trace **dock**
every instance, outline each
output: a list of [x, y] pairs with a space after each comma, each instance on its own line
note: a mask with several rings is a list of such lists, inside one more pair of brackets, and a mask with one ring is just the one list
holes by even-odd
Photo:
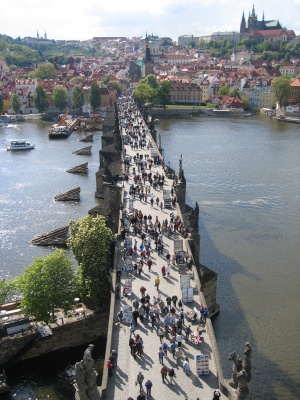
[[[132, 138], [140, 135], [123, 126], [121, 136], [131, 136], [128, 141], [123, 141], [123, 154], [128, 180], [122, 181], [123, 195], [122, 234], [116, 244], [113, 278], [114, 291], [120, 293], [120, 299], [112, 293], [111, 313], [101, 391], [103, 398], [121, 400], [131, 398], [136, 399], [140, 392], [137, 377], [140, 371], [144, 377], [141, 390], [146, 395], [145, 382], [150, 379], [153, 385], [149, 399], [191, 399], [212, 400], [214, 389], [219, 389], [223, 377], [213, 330], [210, 318], [201, 317], [200, 309], [205, 310], [205, 301], [196, 267], [190, 264], [190, 249], [181, 211], [174, 197], [174, 179], [181, 179], [169, 173], [168, 168], [164, 165], [161, 153], [138, 110], [131, 102], [119, 106], [119, 119], [130, 112], [132, 126], [138, 126], [139, 132], [145, 131], [145, 137], [140, 141]], [[106, 363], [112, 349], [118, 353], [117, 367], [112, 370], [112, 376], [108, 375]], [[129, 346], [129, 339], [137, 340], [139, 334], [143, 342], [141, 353], [133, 355]], [[163, 383], [161, 372], [163, 366], [174, 369], [175, 373], [174, 382], [167, 376]], [[149, 295], [149, 312], [139, 311], [144, 297]], [[137, 317], [137, 324], [132, 318], [136, 300], [139, 304], [137, 309], [142, 318]], [[177, 328], [175, 335], [176, 350], [174, 357], [170, 347], [173, 340], [174, 324]], [[160, 361], [159, 351], [165, 341], [167, 353]], [[177, 296], [177, 301], [168, 306], [167, 298]], [[118, 267], [121, 271], [120, 284], [116, 287]], [[140, 274], [135, 268], [135, 264], [140, 268], [140, 259], [144, 259]], [[149, 253], [144, 253], [143, 244], [149, 246]], [[144, 189], [142, 193], [132, 189], [137, 186]], [[182, 337], [181, 348], [177, 336], [181, 332]], [[189, 372], [183, 365], [187, 359], [189, 366]], [[118, 320], [117, 316], [121, 310], [124, 317]], [[157, 276], [160, 280], [159, 287], [155, 286]], [[222, 392], [222, 400], [229, 398]], [[167, 313], [172, 323], [164, 318]], [[151, 314], [157, 317], [153, 324]], [[178, 305], [180, 299], [183, 303], [182, 308]], [[145, 296], [140, 293], [145, 289]], [[179, 161], [180, 173], [182, 166]], [[141, 179], [144, 172], [145, 180]]]

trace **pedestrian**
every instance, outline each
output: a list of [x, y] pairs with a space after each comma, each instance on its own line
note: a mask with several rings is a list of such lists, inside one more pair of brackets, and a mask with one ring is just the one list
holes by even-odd
[[139, 303], [137, 299], [136, 298], [133, 302], [133, 306], [135, 310], [138, 310], [139, 306]]
[[163, 265], [161, 269], [162, 275], [164, 278], [166, 275], [166, 267]]
[[133, 315], [133, 319], [135, 324], [136, 327], [138, 323], [137, 320], [139, 316], [139, 313], [137, 309], [135, 309], [132, 314]]
[[189, 364], [188, 357], [185, 357], [185, 361], [183, 363], [183, 369], [186, 375], [190, 375], [190, 368]]
[[165, 341], [162, 343], [162, 348], [164, 352], [164, 356], [167, 357], [168, 345]]
[[138, 396], [137, 399], [138, 400], [146, 400], [145, 394], [141, 392]]
[[145, 315], [144, 309], [142, 306], [139, 310], [139, 317], [141, 322], [143, 323], [144, 319], [144, 313]]
[[170, 296], [169, 295], [166, 299], [166, 302], [169, 308], [170, 308], [171, 304], [171, 300], [172, 301]]
[[163, 203], [161, 201], [160, 204], [160, 208], [162, 212], [163, 207]]
[[182, 335], [178, 333], [176, 337], [176, 340], [178, 344], [179, 349], [180, 348], [182, 343]]
[[131, 352], [131, 355], [134, 355], [133, 349], [135, 342], [133, 338], [131, 337], [129, 340], [129, 344]]
[[191, 325], [187, 326], [189, 327], [186, 327], [185, 331], [186, 335], [186, 342], [190, 341], [189, 340], [189, 337], [192, 331], [191, 329]]
[[213, 393], [213, 400], [219, 400], [221, 396], [221, 394], [219, 390], [217, 389], [215, 389]]
[[162, 380], [163, 383], [165, 383], [165, 379], [167, 378], [168, 370], [166, 366], [163, 366], [161, 370]]
[[179, 314], [180, 320], [183, 326], [184, 324], [184, 311], [182, 308]]
[[117, 315], [117, 319], [119, 323], [121, 323], [123, 319], [123, 313], [121, 309]]
[[176, 308], [177, 300], [178, 302], [178, 297], [175, 295], [172, 296], [172, 301], [175, 308]]
[[174, 341], [170, 346], [173, 358], [175, 358], [175, 354], [177, 347], [177, 345]]
[[147, 380], [147, 382], [145, 384], [147, 397], [151, 396], [151, 389], [153, 385], [151, 381], [152, 380]]
[[169, 278], [170, 276], [171, 268], [169, 263], [166, 268], [166, 273]]
[[108, 375], [111, 377], [113, 374], [113, 370], [112, 372], [113, 366], [110, 360], [107, 361]]
[[118, 355], [117, 351], [113, 349], [111, 353], [113, 358], [113, 365], [116, 369], [117, 367], [117, 363]]
[[160, 343], [164, 342], [163, 341], [164, 333], [164, 331], [161, 326], [158, 331], [158, 334], [160, 339]]
[[139, 276], [141, 275], [142, 270], [143, 266], [143, 262], [141, 258], [137, 265], [137, 268]]
[[177, 360], [177, 365], [179, 365], [181, 357], [183, 356], [183, 354], [182, 350], [178, 348], [178, 350], [176, 350], [175, 355], [175, 356]]
[[150, 313], [152, 314], [150, 315], [152, 328], [156, 328], [155, 327], [156, 318], [154, 313]]
[[155, 279], [155, 286], [157, 290], [158, 292], [159, 290], [159, 288], [160, 280], [158, 275]]
[[151, 259], [149, 258], [147, 261], [148, 268], [149, 270], [149, 274], [151, 272], [151, 268], [153, 263]]
[[122, 274], [120, 267], [118, 267], [116, 273], [116, 277], [117, 283], [119, 283], [121, 279], [121, 272]]
[[170, 379], [170, 384], [173, 384], [171, 383], [176, 382], [174, 381], [175, 373], [174, 368], [169, 368], [168, 374]]
[[183, 305], [181, 298], [178, 302], [178, 306], [180, 310], [181, 309]]
[[137, 384], [139, 384], [140, 390], [140, 392], [143, 392], [142, 384], [144, 379], [144, 377], [142, 373], [143, 372], [139, 372], [137, 376], [136, 383]]
[[159, 359], [159, 363], [163, 364], [164, 352], [161, 346], [158, 353]]
[[170, 265], [171, 254], [170, 256], [169, 252], [167, 252], [166, 257], [168, 266], [169, 265]]
[[145, 293], [147, 289], [143, 286], [140, 287], [140, 292], [143, 298], [144, 296], [145, 298]]

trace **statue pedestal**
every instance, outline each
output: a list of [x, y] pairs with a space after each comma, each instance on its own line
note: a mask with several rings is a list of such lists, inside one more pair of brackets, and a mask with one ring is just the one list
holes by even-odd
[[75, 390], [75, 400], [89, 400], [88, 396], [87, 398], [86, 390], [85, 388], [79, 389], [78, 385], [75, 382], [74, 386]]

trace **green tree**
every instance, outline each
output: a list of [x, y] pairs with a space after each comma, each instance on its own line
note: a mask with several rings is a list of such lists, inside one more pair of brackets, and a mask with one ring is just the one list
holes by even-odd
[[16, 114], [18, 114], [20, 111], [21, 106], [20, 101], [20, 100], [19, 96], [15, 93], [11, 96], [11, 102], [10, 100], [11, 107]]
[[198, 47], [201, 49], [206, 49], [206, 41], [205, 43], [204, 39], [200, 38], [198, 43]]
[[146, 103], [147, 102], [155, 102], [156, 98], [156, 93], [155, 89], [148, 84], [146, 83], [140, 82], [135, 86], [134, 93], [134, 97], [136, 101], [142, 104]]
[[79, 108], [83, 106], [85, 100], [84, 97], [83, 89], [81, 85], [76, 85], [73, 87], [72, 94], [72, 101], [74, 102], [74, 106], [75, 108]]
[[65, 307], [66, 302], [71, 302], [74, 296], [75, 284], [75, 273], [72, 266], [72, 262], [67, 258], [63, 250], [56, 250], [55, 252], [45, 257], [37, 258], [32, 263], [19, 278], [19, 285], [23, 298], [21, 303], [21, 307], [25, 315], [35, 316], [39, 320], [47, 323], [55, 320], [55, 316], [54, 312], [56, 307]]
[[275, 98], [279, 103], [280, 107], [287, 105], [290, 94], [291, 89], [290, 84], [290, 79], [288, 76], [284, 75], [277, 78], [274, 82], [273, 81], [272, 88], [274, 92]]
[[42, 63], [44, 64], [39, 64], [37, 68], [34, 72], [34, 76], [38, 79], [42, 79], [40, 80], [47, 79], [55, 79], [57, 76], [57, 72], [53, 64], [49, 63]]
[[238, 88], [236, 87], [232, 87], [229, 92], [229, 96], [234, 97], [240, 98], [240, 93]]
[[149, 75], [142, 80], [141, 82], [147, 84], [153, 88], [154, 89], [156, 89], [158, 86], [158, 84], [156, 76], [152, 74]]
[[66, 108], [67, 102], [67, 92], [65, 88], [61, 86], [58, 85], [54, 87], [52, 97], [53, 102], [56, 108], [57, 108], [61, 111]]
[[220, 88], [218, 92], [219, 95], [229, 95], [229, 90], [230, 92], [229, 86], [225, 85], [224, 85], [221, 87]]
[[14, 279], [10, 279], [8, 280], [4, 279], [0, 279], [0, 305], [10, 301], [12, 296], [17, 294], [16, 280]]
[[4, 105], [2, 95], [0, 92], [0, 116], [2, 114], [4, 109]]
[[171, 100], [170, 93], [171, 83], [167, 80], [163, 80], [165, 81], [160, 82], [156, 91], [157, 92], [156, 97], [156, 99], [158, 103], [163, 105], [165, 109], [166, 104], [169, 104]]
[[100, 88], [96, 81], [93, 81], [90, 88], [89, 93], [89, 101], [91, 106], [94, 112], [101, 104], [102, 100], [100, 93]]
[[242, 97], [241, 100], [243, 101], [244, 105], [244, 110], [248, 110], [246, 111], [250, 110], [250, 107], [248, 99], [244, 97]]
[[101, 82], [105, 85], [107, 85], [110, 81], [110, 79], [111, 75], [109, 74], [107, 75], [106, 75], [103, 77]]
[[110, 84], [110, 86], [116, 90], [118, 95], [120, 95], [122, 91], [121, 88], [121, 87], [118, 82], [114, 81], [111, 81]]
[[286, 52], [286, 53], [284, 57], [285, 62], [286, 61], [290, 61], [291, 57], [291, 53], [290, 52]]
[[77, 221], [70, 221], [69, 225], [71, 234], [68, 244], [72, 250], [75, 257], [79, 265], [77, 273], [77, 279], [80, 283], [81, 291], [82, 295], [87, 294], [95, 304], [99, 308], [107, 302], [110, 291], [110, 286], [108, 280], [110, 266], [112, 257], [111, 248], [113, 237], [112, 231], [106, 226], [104, 217], [100, 216], [94, 217], [89, 216], [81, 218]]
[[47, 110], [48, 106], [47, 96], [45, 91], [42, 85], [38, 85], [36, 89], [36, 93], [34, 97], [34, 103], [39, 113], [41, 113]]

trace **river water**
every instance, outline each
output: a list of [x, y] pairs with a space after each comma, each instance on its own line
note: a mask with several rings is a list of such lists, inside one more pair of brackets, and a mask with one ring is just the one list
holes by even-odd
[[[228, 361], [228, 353], [234, 351], [242, 355], [245, 342], [249, 341], [252, 345], [253, 399], [300, 399], [299, 326], [300, 295], [299, 291], [300, 241], [300, 203], [299, 162], [300, 136], [299, 126], [272, 121], [262, 115], [248, 118], [216, 119], [208, 117], [193, 117], [186, 119], [163, 119], [157, 126], [157, 131], [161, 134], [165, 160], [178, 171], [179, 156], [183, 154], [183, 167], [187, 181], [187, 203], [193, 205], [197, 201], [200, 208], [201, 262], [218, 273], [218, 299], [222, 312], [213, 320], [225, 377], [230, 377], [232, 363]], [[80, 133], [74, 133], [66, 140], [48, 140], [49, 123], [37, 121], [0, 129], [0, 277], [14, 276], [22, 272], [35, 257], [49, 254], [51, 249], [32, 246], [29, 242], [38, 234], [65, 226], [69, 220], [81, 217], [97, 204], [94, 194], [95, 190], [95, 173], [98, 168], [101, 133], [95, 133], [91, 157], [70, 154], [85, 145], [77, 141]], [[58, 378], [51, 383], [43, 376], [35, 377], [37, 370], [34, 362], [20, 372], [12, 370], [14, 384], [11, 398], [25, 400], [30, 397], [47, 398], [51, 386], [51, 400], [66, 399], [66, 382], [71, 391], [70, 378], [70, 365], [66, 360], [69, 356], [61, 356]], [[35, 150], [16, 154], [4, 150], [9, 140], [16, 138], [25, 138], [36, 144]], [[81, 186], [81, 202], [54, 202], [53, 195]], [[89, 161], [89, 175], [67, 174], [65, 169]], [[30, 396], [26, 389], [30, 383]]]
[[221, 306], [221, 312], [213, 321], [225, 377], [230, 377], [232, 362], [228, 361], [228, 353], [234, 351], [242, 355], [245, 342], [249, 341], [252, 346], [252, 375], [253, 399], [300, 399], [300, 365], [299, 361], [300, 301], [299, 285], [300, 249], [300, 125], [282, 124], [263, 116], [256, 116], [250, 118], [216, 119], [204, 117], [191, 118], [186, 120], [162, 120], [156, 129], [161, 135], [165, 159], [178, 169], [178, 155], [183, 154], [183, 167], [187, 183], [187, 203], [193, 205], [197, 200], [200, 210], [200, 228], [201, 240], [200, 261], [218, 273], [217, 299]]

